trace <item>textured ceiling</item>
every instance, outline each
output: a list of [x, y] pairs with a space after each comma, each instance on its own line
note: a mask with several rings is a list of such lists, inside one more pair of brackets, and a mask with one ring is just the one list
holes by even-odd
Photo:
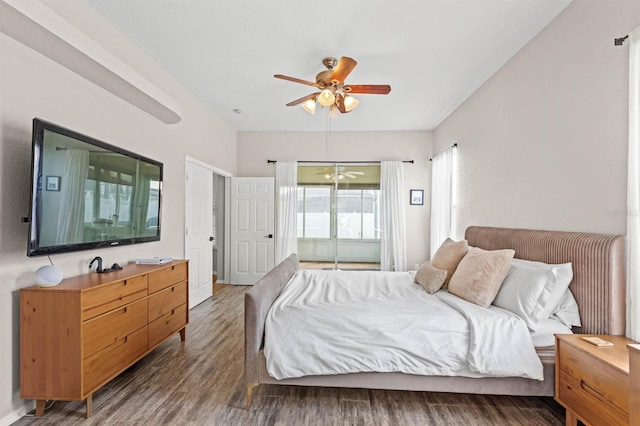
[[330, 120], [331, 130], [432, 130], [566, 7], [572, 0], [323, 0], [87, 0], [93, 7], [221, 117], [239, 131], [317, 131], [327, 129], [326, 111], [319, 108], [313, 117], [299, 107], [285, 107], [286, 103], [311, 93], [315, 88], [273, 78], [276, 73], [313, 81], [317, 73], [325, 69], [321, 61], [325, 56], [350, 56], [359, 62], [345, 82], [353, 84], [390, 84], [392, 88], [390, 95], [359, 95], [360, 104], [355, 111]]

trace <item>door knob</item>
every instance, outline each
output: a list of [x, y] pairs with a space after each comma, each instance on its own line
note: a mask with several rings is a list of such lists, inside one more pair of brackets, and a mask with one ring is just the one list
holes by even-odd
[[273, 238], [273, 234], [269, 234], [263, 238], [269, 238], [269, 239]]

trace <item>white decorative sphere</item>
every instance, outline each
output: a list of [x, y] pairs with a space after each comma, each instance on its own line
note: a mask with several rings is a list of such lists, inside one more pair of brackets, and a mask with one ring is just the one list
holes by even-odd
[[36, 284], [42, 287], [49, 287], [54, 286], [60, 283], [63, 277], [61, 270], [55, 266], [51, 265], [47, 265], [38, 269], [35, 273], [35, 280]]

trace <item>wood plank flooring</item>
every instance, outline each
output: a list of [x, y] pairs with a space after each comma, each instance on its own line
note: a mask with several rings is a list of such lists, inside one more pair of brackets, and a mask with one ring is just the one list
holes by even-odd
[[564, 425], [564, 409], [551, 398], [498, 396], [356, 389], [319, 388], [261, 385], [255, 390], [251, 411], [245, 411], [245, 387], [243, 375], [243, 308], [243, 299], [247, 286], [225, 286], [216, 291], [213, 297], [191, 310], [186, 343], [181, 344], [178, 335], [171, 338], [142, 360], [94, 394], [93, 417], [86, 420], [84, 402], [57, 402], [40, 417], [23, 417], [13, 425], [346, 425]]

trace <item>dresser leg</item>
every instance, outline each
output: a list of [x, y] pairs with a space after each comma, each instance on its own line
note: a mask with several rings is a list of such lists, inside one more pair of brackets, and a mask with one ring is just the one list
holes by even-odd
[[87, 396], [86, 401], [86, 418], [90, 418], [92, 415], [92, 394], [91, 394]]
[[179, 331], [181, 342], [185, 342], [186, 338], [186, 328], [183, 328]]
[[566, 412], [566, 426], [577, 426], [577, 422], [578, 420], [576, 416], [571, 410], [567, 409]]
[[45, 410], [46, 400], [36, 400], [36, 410], [35, 415], [37, 416], [41, 416], [43, 415]]

